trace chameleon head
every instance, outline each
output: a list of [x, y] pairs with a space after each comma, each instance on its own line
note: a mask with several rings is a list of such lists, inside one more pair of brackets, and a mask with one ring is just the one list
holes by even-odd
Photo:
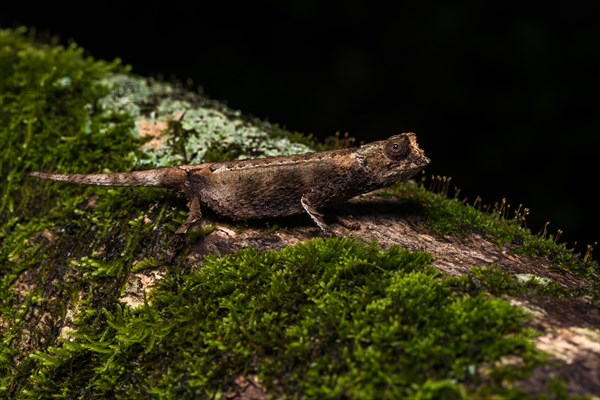
[[368, 170], [376, 184], [381, 187], [387, 186], [407, 179], [419, 172], [428, 165], [430, 161], [419, 147], [414, 133], [401, 133], [403, 134], [395, 135], [386, 140], [374, 142], [360, 147], [357, 152], [363, 164]]

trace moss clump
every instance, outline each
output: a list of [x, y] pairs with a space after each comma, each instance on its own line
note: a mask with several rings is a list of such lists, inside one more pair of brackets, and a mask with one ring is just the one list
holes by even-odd
[[542, 296], [563, 297], [571, 294], [568, 290], [564, 288], [559, 284], [546, 278], [539, 277], [531, 274], [513, 274], [505, 271], [493, 265], [486, 267], [472, 267], [468, 274], [456, 279], [463, 289], [472, 292], [479, 292], [484, 291], [496, 296], [520, 296], [526, 294], [536, 294]]
[[83, 50], [74, 45], [66, 48], [41, 44], [26, 37], [24, 30], [14, 31], [0, 30], [0, 80], [2, 87], [0, 98], [0, 145], [2, 152], [0, 159], [0, 178], [4, 183], [0, 190], [0, 223], [6, 224], [10, 213], [26, 217], [43, 206], [51, 206], [57, 203], [46, 200], [57, 193], [49, 184], [45, 196], [38, 197], [39, 193], [33, 193], [32, 185], [25, 184], [25, 171], [44, 169], [58, 171], [98, 171], [98, 167], [121, 169], [131, 165], [131, 159], [126, 155], [137, 151], [136, 141], [127, 133], [131, 126], [131, 121], [117, 114], [104, 114], [97, 106], [97, 101], [107, 93], [107, 88], [99, 83], [98, 79], [120, 69], [118, 61], [108, 63], [83, 57]]
[[456, 198], [449, 198], [444, 192], [436, 193], [426, 189], [424, 185], [400, 184], [389, 192], [403, 198], [425, 218], [429, 227], [439, 235], [480, 233], [500, 247], [511, 245], [511, 250], [517, 253], [529, 255], [535, 258], [544, 257], [552, 261], [556, 268], [566, 270], [590, 282], [590, 294], [600, 299], [600, 287], [598, 283], [600, 279], [600, 266], [595, 260], [587, 259], [579, 254], [574, 253], [573, 249], [567, 249], [566, 245], [544, 235], [534, 234], [525, 226], [525, 215], [517, 210], [514, 216], [510, 216], [505, 201], [487, 210], [481, 210]]
[[37, 42], [23, 28], [15, 31], [0, 29], [0, 147], [0, 178], [4, 184], [0, 188], [0, 396], [10, 394], [15, 382], [28, 377], [21, 372], [28, 370], [29, 354], [55, 343], [70, 304], [91, 304], [88, 309], [90, 326], [102, 323], [101, 316], [94, 307], [109, 306], [118, 295], [134, 258], [164, 239], [163, 230], [153, 223], [143, 223], [144, 215], [157, 224], [169, 207], [150, 207], [156, 199], [156, 192], [144, 189], [134, 191], [64, 185], [28, 179], [25, 174], [33, 169], [61, 172], [93, 172], [127, 170], [144, 154], [139, 150], [141, 141], [130, 134], [135, 122], [126, 114], [107, 110], [98, 103], [108, 92], [108, 88], [99, 80], [114, 73], [127, 71], [117, 61], [109, 63], [85, 57], [82, 49], [74, 45], [65, 47]]
[[[455, 278], [444, 277], [430, 265], [431, 257], [426, 253], [412, 253], [395, 246], [384, 252], [376, 246], [343, 239], [317, 239], [277, 252], [246, 249], [233, 256], [211, 257], [198, 272], [173, 272], [152, 291], [145, 305], [135, 310], [119, 307], [106, 312], [107, 326], [93, 332], [81, 325], [77, 339], [36, 354], [30, 367], [31, 380], [13, 392], [36, 397], [59, 393], [65, 395], [138, 398], [180, 398], [213, 397], [231, 388], [233, 377], [257, 373], [269, 393], [277, 397], [342, 398], [468, 398], [482, 393], [484, 382], [486, 393], [510, 393], [500, 382], [524, 376], [540, 360], [530, 340], [531, 333], [523, 327], [524, 313], [504, 302], [481, 293], [466, 295], [454, 291]], [[509, 355], [519, 357], [521, 367], [483, 369]]]

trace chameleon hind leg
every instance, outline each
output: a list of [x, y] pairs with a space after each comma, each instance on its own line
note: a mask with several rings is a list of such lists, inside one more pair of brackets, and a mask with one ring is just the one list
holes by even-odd
[[305, 211], [311, 218], [313, 221], [321, 230], [326, 236], [330, 236], [333, 234], [324, 220], [324, 215], [318, 212], [310, 202], [309, 195], [306, 194], [301, 197], [301, 204]]

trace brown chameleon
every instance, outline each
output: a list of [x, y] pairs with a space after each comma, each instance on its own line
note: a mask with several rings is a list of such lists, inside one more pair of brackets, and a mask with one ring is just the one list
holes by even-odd
[[200, 204], [207, 206], [220, 215], [243, 220], [287, 216], [306, 212], [324, 233], [328, 231], [321, 212], [325, 208], [345, 201], [356, 196], [406, 180], [427, 166], [430, 161], [419, 147], [414, 133], [402, 133], [385, 140], [372, 142], [358, 147], [297, 155], [235, 161], [178, 166], [142, 171], [101, 174], [56, 174], [40, 172], [30, 172], [31, 177], [81, 184], [112, 186], [151, 186], [164, 187], [184, 194], [187, 198], [190, 211], [186, 221], [176, 232], [185, 233], [192, 224], [201, 219]]

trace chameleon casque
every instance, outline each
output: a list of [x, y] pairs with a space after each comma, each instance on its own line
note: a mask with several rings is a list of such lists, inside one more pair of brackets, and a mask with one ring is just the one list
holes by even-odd
[[40, 172], [30, 172], [31, 176], [49, 180], [80, 184], [111, 186], [153, 186], [166, 188], [185, 194], [190, 211], [187, 219], [176, 233], [185, 233], [191, 225], [201, 219], [200, 204], [204, 205], [221, 215], [241, 220], [288, 216], [306, 212], [324, 233], [328, 232], [321, 211], [329, 206], [338, 204], [356, 196], [406, 180], [425, 168], [430, 161], [419, 147], [414, 133], [402, 133], [385, 140], [372, 142], [358, 147], [297, 155], [169, 167], [152, 170], [102, 174], [56, 174]]

